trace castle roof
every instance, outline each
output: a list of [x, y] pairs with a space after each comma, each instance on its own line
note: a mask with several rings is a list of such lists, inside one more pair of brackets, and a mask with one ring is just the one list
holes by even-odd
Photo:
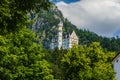
[[113, 62], [120, 57], [120, 52], [116, 54], [112, 61]]

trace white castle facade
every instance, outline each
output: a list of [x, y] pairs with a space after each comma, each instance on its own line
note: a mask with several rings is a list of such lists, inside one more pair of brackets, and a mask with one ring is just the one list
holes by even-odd
[[113, 62], [113, 68], [116, 74], [115, 73], [116, 80], [120, 80], [120, 53], [118, 53], [113, 59], [112, 64]]
[[63, 35], [62, 27], [63, 29], [63, 24], [61, 21], [58, 25], [57, 38], [52, 38], [50, 45], [50, 49], [56, 49], [54, 48], [62, 49], [60, 48], [64, 49], [68, 49], [71, 48], [75, 45], [78, 45], [78, 40], [79, 40], [75, 32], [73, 31], [70, 35], [70, 33], [64, 36]]

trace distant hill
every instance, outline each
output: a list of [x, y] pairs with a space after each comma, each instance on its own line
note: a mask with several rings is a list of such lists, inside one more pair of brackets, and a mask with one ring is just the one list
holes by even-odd
[[69, 19], [64, 18], [60, 10], [57, 10], [59, 9], [55, 6], [51, 8], [50, 7], [49, 11], [47, 11], [41, 10], [41, 12], [37, 14], [34, 14], [34, 12], [31, 16], [31, 19], [35, 20], [35, 23], [31, 26], [30, 27], [31, 30], [35, 31], [40, 40], [40, 42], [42, 42], [44, 47], [47, 48], [48, 48], [50, 41], [50, 39], [56, 35], [57, 34], [56, 29], [57, 31], [57, 26], [60, 21], [61, 20], [62, 20], [64, 25], [63, 30], [64, 33], [70, 32], [74, 30], [78, 36], [79, 38], [79, 44], [83, 45], [84, 44], [88, 45], [88, 47], [90, 43], [91, 45], [91, 43], [97, 41], [95, 42], [100, 42], [102, 47], [107, 50], [110, 51], [118, 51], [116, 52], [120, 51], [120, 38], [110, 38], [99, 36], [93, 32], [92, 32], [88, 30], [83, 29], [79, 29], [68, 20]]

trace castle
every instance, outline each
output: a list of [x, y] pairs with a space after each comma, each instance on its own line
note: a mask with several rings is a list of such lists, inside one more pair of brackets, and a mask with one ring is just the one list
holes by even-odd
[[70, 33], [63, 35], [63, 30], [62, 32], [63, 24], [61, 21], [58, 25], [57, 36], [56, 38], [52, 38], [51, 41], [50, 45], [50, 49], [56, 49], [54, 48], [62, 49], [60, 48], [64, 49], [68, 49], [73, 47], [73, 45], [78, 45], [78, 40], [79, 40], [74, 30], [72, 33]]

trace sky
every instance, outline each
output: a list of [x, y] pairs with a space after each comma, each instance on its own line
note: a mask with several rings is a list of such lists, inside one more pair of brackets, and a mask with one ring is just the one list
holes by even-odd
[[59, 1], [55, 4], [57, 5], [59, 10], [61, 10], [65, 18], [69, 19], [68, 20], [79, 28], [82, 29], [87, 29], [98, 34], [99, 35], [109, 37], [114, 37], [119, 36], [120, 38], [120, 0], [56, 0]]
[[76, 2], [81, 0], [55, 0], [58, 2], [62, 1], [68, 4], [71, 3]]

